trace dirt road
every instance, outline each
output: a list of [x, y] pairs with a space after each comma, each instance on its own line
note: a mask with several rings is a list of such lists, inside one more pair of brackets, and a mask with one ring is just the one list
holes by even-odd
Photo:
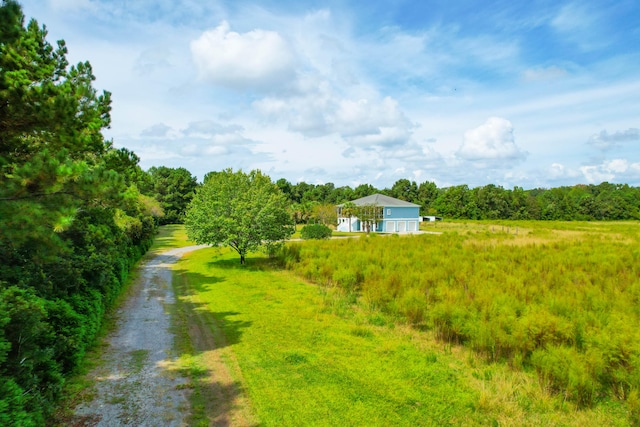
[[141, 266], [141, 274], [133, 285], [132, 294], [117, 314], [117, 327], [108, 338], [108, 345], [97, 368], [89, 374], [89, 378], [95, 381], [93, 399], [77, 407], [72, 426], [184, 426], [189, 415], [189, 407], [185, 385], [188, 380], [172, 369], [177, 355], [172, 352], [174, 337], [170, 330], [170, 318], [167, 305], [174, 304], [175, 298], [171, 284], [172, 274], [170, 266], [186, 253], [205, 246], [192, 246], [171, 250], [156, 256]]

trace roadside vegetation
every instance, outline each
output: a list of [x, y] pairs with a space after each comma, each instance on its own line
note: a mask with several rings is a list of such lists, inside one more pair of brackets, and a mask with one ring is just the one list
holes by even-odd
[[[243, 406], [260, 425], [580, 425], [627, 425], [637, 423], [635, 400], [637, 310], [633, 309], [633, 276], [638, 277], [633, 256], [638, 236], [633, 223], [459, 223], [438, 223], [438, 229], [458, 229], [439, 235], [369, 237], [323, 241], [290, 242], [285, 251], [289, 270], [281, 270], [274, 260], [258, 253], [249, 255], [245, 268], [238, 265], [229, 249], [213, 248], [196, 251], [176, 265], [179, 300], [188, 313], [197, 313], [197, 323], [218, 337], [215, 348], [192, 348], [182, 356], [187, 372], [191, 369], [201, 408], [212, 373], [206, 362], [214, 357], [229, 365], [233, 399], [243, 399]], [[180, 335], [185, 349], [199, 338], [184, 318]], [[194, 422], [209, 422], [206, 409]]]

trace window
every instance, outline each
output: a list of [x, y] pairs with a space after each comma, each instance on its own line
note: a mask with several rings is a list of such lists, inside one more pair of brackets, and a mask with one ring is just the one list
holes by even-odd
[[390, 216], [391, 214], [391, 209], [388, 208], [387, 211], [387, 216]]

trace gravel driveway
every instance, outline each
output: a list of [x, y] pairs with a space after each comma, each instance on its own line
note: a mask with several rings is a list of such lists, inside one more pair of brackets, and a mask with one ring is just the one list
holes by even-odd
[[133, 285], [132, 294], [117, 314], [117, 328], [107, 337], [108, 345], [97, 368], [88, 374], [94, 382], [94, 399], [77, 407], [72, 426], [184, 426], [189, 415], [188, 391], [183, 387], [188, 381], [172, 368], [177, 355], [172, 352], [174, 336], [170, 331], [170, 318], [167, 305], [176, 302], [171, 284], [172, 274], [170, 266], [186, 253], [207, 246], [191, 246], [171, 250], [158, 255], [141, 265], [139, 277]]

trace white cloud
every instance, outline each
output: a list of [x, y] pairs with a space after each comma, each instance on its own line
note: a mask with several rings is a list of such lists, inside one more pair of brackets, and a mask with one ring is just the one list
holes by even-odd
[[608, 170], [615, 173], [622, 173], [626, 172], [629, 168], [629, 163], [627, 160], [621, 159], [616, 159], [608, 161], [604, 162], [604, 167]]
[[611, 181], [616, 176], [612, 172], [604, 169], [600, 166], [581, 166], [580, 170], [584, 176], [588, 183], [593, 183], [591, 184], [600, 183], [606, 181]]
[[271, 97], [254, 102], [255, 110], [271, 120], [285, 120], [290, 130], [311, 138], [334, 134], [338, 134], [349, 145], [368, 148], [401, 144], [408, 141], [415, 126], [400, 109], [397, 101], [389, 97], [383, 99], [367, 98], [352, 99], [342, 98], [331, 90], [329, 84], [319, 86], [316, 90], [305, 95], [282, 99]]
[[222, 86], [238, 89], [252, 89], [267, 90], [288, 83], [295, 75], [295, 56], [286, 40], [277, 32], [258, 29], [242, 34], [231, 31], [228, 23], [224, 20], [217, 28], [206, 31], [190, 44], [191, 51], [193, 60], [198, 70], [200, 78]]
[[169, 133], [172, 129], [171, 127], [163, 123], [159, 123], [143, 130], [140, 134], [143, 137], [162, 138], [167, 137]]
[[640, 176], [640, 162], [636, 162], [632, 163], [625, 159], [614, 159], [610, 160], [604, 160], [600, 165], [588, 165], [580, 167], [580, 171], [589, 183], [599, 183], [605, 181], [618, 181], [637, 180]]
[[513, 127], [510, 121], [499, 117], [491, 117], [483, 124], [478, 127], [465, 132], [463, 144], [456, 153], [457, 157], [468, 161], [477, 162], [479, 166], [492, 165], [496, 166], [499, 164], [505, 167], [512, 166], [504, 163], [505, 160], [514, 161], [519, 161], [524, 159], [528, 154], [521, 150], [515, 143], [513, 132]]
[[606, 130], [602, 130], [601, 132], [591, 135], [587, 142], [589, 145], [593, 145], [594, 147], [604, 151], [616, 147], [621, 143], [635, 141], [640, 141], [640, 130], [636, 128], [630, 128], [623, 131], [618, 131], [610, 135]]
[[554, 163], [536, 175], [543, 176], [544, 178], [543, 182], [548, 181], [547, 185], [552, 182], [555, 185], [563, 185], [566, 183], [576, 184], [574, 183], [581, 183], [581, 179], [584, 175], [581, 170], [581, 169], [566, 165], [562, 163]]

